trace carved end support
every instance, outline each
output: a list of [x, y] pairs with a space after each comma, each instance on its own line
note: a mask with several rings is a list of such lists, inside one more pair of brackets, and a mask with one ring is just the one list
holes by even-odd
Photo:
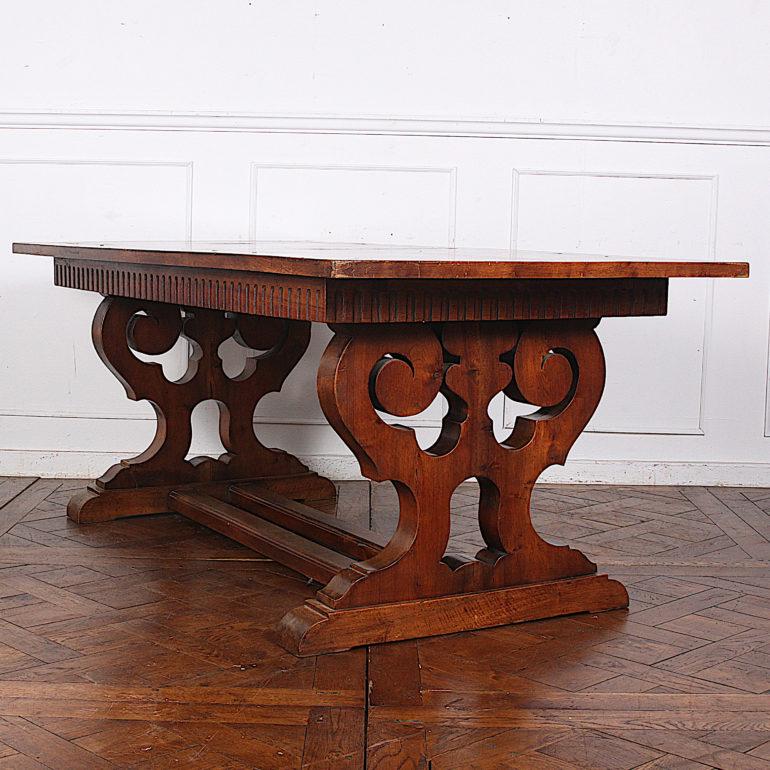
[[[532, 486], [546, 467], [562, 462], [593, 413], [602, 393], [605, 375], [603, 354], [595, 332], [596, 320], [536, 322], [460, 322], [437, 326], [424, 324], [335, 326], [336, 335], [325, 353], [319, 373], [319, 397], [328, 420], [359, 460], [364, 475], [375, 481], [391, 480], [398, 490], [400, 507], [398, 528], [390, 542], [379, 554], [340, 573], [318, 594], [327, 607], [338, 608], [493, 589], [592, 574], [597, 567], [579, 551], [545, 542], [532, 527], [529, 509]], [[474, 561], [446, 554], [450, 530], [450, 500], [459, 483], [474, 477], [480, 480], [482, 493], [478, 523], [487, 546]], [[449, 405], [439, 437], [429, 449], [421, 449], [411, 429], [387, 423], [381, 415], [410, 416], [425, 410], [441, 391]], [[487, 411], [490, 401], [500, 392], [535, 407], [534, 413], [518, 419], [508, 438], [497, 441]]]
[[[295, 477], [306, 482], [313, 474], [293, 455], [261, 445], [254, 432], [253, 417], [257, 404], [266, 394], [280, 390], [286, 378], [305, 352], [310, 338], [310, 322], [248, 316], [196, 308], [188, 309], [148, 301], [110, 296], [101, 303], [93, 323], [93, 341], [100, 357], [125, 388], [130, 400], [149, 400], [157, 415], [156, 435], [148, 448], [137, 457], [114, 464], [87, 492], [74, 498], [69, 507], [69, 516], [78, 522], [101, 521], [126, 516], [168, 511], [167, 495], [170, 489], [183, 485], [278, 477]], [[227, 453], [219, 457], [186, 459], [192, 439], [191, 413], [200, 402], [214, 399], [220, 407], [220, 436]], [[188, 341], [189, 357], [187, 371], [176, 381], [167, 380], [159, 363], [141, 361], [134, 352], [154, 356], [169, 351], [181, 337]], [[246, 350], [244, 370], [232, 378], [225, 373], [219, 354], [220, 345], [231, 339]], [[334, 497], [334, 485], [324, 479], [326, 491]], [[318, 492], [318, 484], [314, 482], [308, 496]]]

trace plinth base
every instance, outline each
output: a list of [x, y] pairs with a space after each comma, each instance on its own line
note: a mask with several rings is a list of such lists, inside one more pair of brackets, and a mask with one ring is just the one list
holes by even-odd
[[297, 656], [305, 656], [342, 651], [360, 646], [485, 628], [584, 612], [597, 612], [628, 607], [629, 598], [625, 586], [605, 575], [593, 575], [481, 592], [339, 610], [331, 609], [314, 598], [285, 615], [279, 626], [279, 640], [282, 646]]

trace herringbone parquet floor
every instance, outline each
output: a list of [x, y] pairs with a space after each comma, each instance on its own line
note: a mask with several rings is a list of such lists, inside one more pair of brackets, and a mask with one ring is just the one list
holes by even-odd
[[[40, 479], [0, 479], [0, 770], [119, 768], [351, 768], [534, 768], [652, 768], [672, 770], [770, 768], [770, 489], [540, 486], [536, 496], [536, 526], [548, 540], [576, 544], [629, 587], [631, 611], [572, 617], [304, 659], [293, 658], [274, 643], [271, 628], [284, 612], [314, 590], [302, 577], [178, 516], [157, 516], [80, 528], [65, 520], [64, 505], [80, 482]], [[341, 487], [339, 516], [351, 517], [360, 510], [375, 528], [392, 528], [394, 501], [389, 487], [352, 483]], [[457, 492], [451, 550], [472, 553], [478, 546], [473, 487]]]

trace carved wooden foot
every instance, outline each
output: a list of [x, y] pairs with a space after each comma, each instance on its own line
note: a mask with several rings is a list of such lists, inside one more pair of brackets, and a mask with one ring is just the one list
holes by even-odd
[[[535, 532], [530, 519], [530, 498], [536, 479], [548, 465], [561, 464], [598, 404], [604, 385], [604, 358], [594, 329], [597, 320], [509, 322], [459, 322], [443, 324], [340, 325], [321, 362], [318, 379], [319, 396], [328, 421], [356, 455], [364, 475], [375, 481], [391, 481], [397, 489], [400, 508], [397, 530], [388, 543], [373, 543], [367, 558], [356, 557], [348, 547], [343, 563], [326, 558], [328, 583], [314, 599], [286, 615], [281, 624], [281, 642], [298, 655], [345, 649], [356, 645], [444, 633], [583, 611], [596, 611], [627, 606], [628, 596], [621, 583], [592, 575], [597, 567], [577, 550], [547, 543]], [[479, 526], [486, 545], [470, 560], [447, 553], [450, 528], [450, 501], [455, 488], [470, 477], [480, 483]], [[377, 411], [405, 417], [423, 411], [440, 391], [450, 404], [438, 440], [427, 451], [420, 448], [411, 429], [385, 424]], [[496, 440], [487, 411], [491, 399], [502, 390], [515, 400], [539, 407], [531, 415], [518, 418], [508, 438]]]
[[[100, 358], [123, 384], [130, 400], [149, 400], [157, 415], [157, 432], [149, 448], [135, 458], [118, 463], [69, 503], [68, 516], [78, 522], [95, 522], [136, 515], [169, 511], [169, 492], [182, 486], [215, 493], [231, 485], [234, 480], [251, 480], [294, 499], [311, 500], [334, 498], [334, 484], [309, 471], [298, 459], [285, 452], [264, 447], [253, 432], [253, 413], [260, 398], [279, 389], [308, 346], [311, 324], [305, 322], [180, 307], [127, 298], [107, 297], [100, 306], [93, 322], [93, 340]], [[216, 459], [201, 457], [186, 460], [192, 438], [191, 413], [200, 402], [215, 399], [220, 410], [220, 437], [227, 452]], [[169, 350], [182, 335], [189, 341], [190, 353], [188, 369], [178, 381], [168, 381], [160, 364], [141, 361], [132, 351], [156, 356]], [[224, 373], [218, 351], [221, 344], [231, 338], [244, 347], [267, 352], [246, 359], [246, 366], [240, 374], [231, 378]]]

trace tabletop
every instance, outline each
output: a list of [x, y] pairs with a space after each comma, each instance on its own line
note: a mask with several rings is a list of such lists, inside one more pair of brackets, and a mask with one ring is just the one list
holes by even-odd
[[749, 267], [747, 262], [687, 261], [652, 257], [643, 259], [610, 255], [595, 255], [464, 247], [452, 248], [381, 244], [332, 243], [304, 241], [145, 241], [137, 242], [13, 243], [13, 252], [67, 259], [163, 266], [228, 269], [251, 272], [324, 278], [399, 279], [552, 279], [715, 277], [748, 277]]

